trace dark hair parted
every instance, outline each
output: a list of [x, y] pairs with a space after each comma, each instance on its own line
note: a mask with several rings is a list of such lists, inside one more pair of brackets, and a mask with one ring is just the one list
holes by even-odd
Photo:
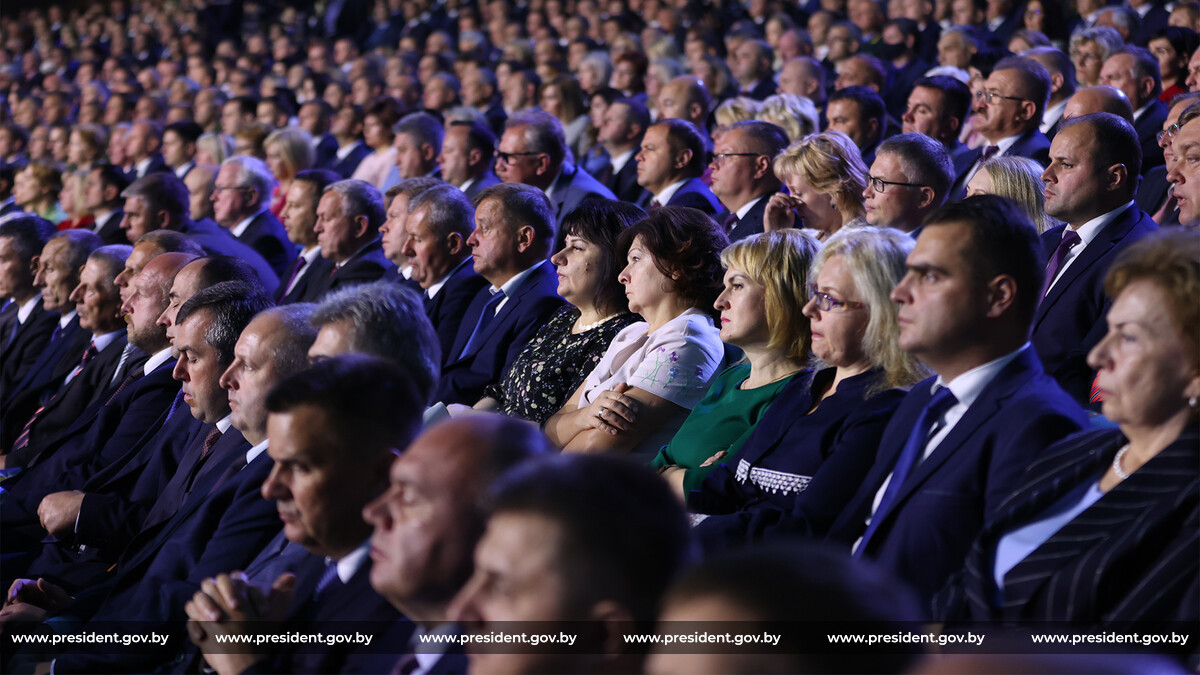
[[654, 622], [663, 593], [690, 557], [690, 531], [681, 505], [661, 479], [626, 459], [595, 455], [557, 455], [527, 462], [499, 479], [492, 492], [492, 513], [528, 514], [548, 519], [558, 525], [558, 569], [563, 573], [566, 605], [581, 613], [603, 600], [615, 601], [629, 610], [637, 626], [644, 627]]
[[348, 447], [358, 447], [367, 452], [406, 447], [419, 431], [426, 400], [411, 373], [394, 362], [377, 356], [353, 353], [324, 359], [276, 384], [267, 395], [266, 406], [269, 413], [288, 413], [302, 406], [311, 406], [321, 409], [328, 417], [331, 435], [346, 438]]
[[181, 306], [175, 320], [176, 325], [181, 325], [199, 310], [206, 309], [211, 313], [211, 320], [205, 331], [205, 342], [216, 350], [219, 362], [226, 367], [234, 360], [234, 347], [243, 330], [258, 313], [272, 306], [272, 301], [258, 287], [243, 283], [232, 281], [223, 282], [201, 289]]
[[618, 274], [624, 266], [623, 260], [618, 256], [618, 242], [621, 234], [633, 224], [645, 216], [645, 212], [635, 205], [615, 200], [597, 198], [584, 200], [577, 208], [566, 216], [562, 226], [563, 236], [580, 237], [598, 248], [600, 255], [597, 265], [599, 269], [599, 282], [592, 300], [597, 309], [606, 315], [628, 311], [628, 301], [623, 287], [617, 280]]
[[636, 240], [640, 239], [645, 250], [652, 255], [657, 269], [672, 282], [673, 291], [685, 299], [694, 307], [710, 314], [715, 314], [713, 304], [723, 288], [723, 269], [720, 259], [721, 252], [729, 243], [728, 237], [720, 226], [702, 211], [693, 208], [665, 206], [623, 231], [618, 240], [618, 250], [623, 260]]
[[1031, 326], [1033, 316], [1039, 303], [1044, 277], [1044, 264], [1041, 245], [1036, 228], [1020, 207], [1008, 199], [993, 195], [978, 195], [944, 205], [929, 215], [924, 223], [925, 227], [958, 224], [966, 226], [971, 234], [964, 251], [969, 268], [973, 271], [979, 284], [985, 284], [1000, 275], [1011, 276], [1017, 283], [1017, 316], [1027, 331]]

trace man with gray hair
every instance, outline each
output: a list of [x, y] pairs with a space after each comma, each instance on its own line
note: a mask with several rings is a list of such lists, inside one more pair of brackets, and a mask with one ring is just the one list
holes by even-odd
[[873, 226], [895, 228], [909, 233], [916, 237], [926, 216], [944, 203], [954, 179], [952, 162], [942, 143], [916, 132], [897, 135], [886, 140], [879, 146], [863, 193], [867, 222]]
[[224, 161], [217, 176], [212, 198], [214, 206], [214, 217], [218, 224], [227, 230], [237, 239], [257, 250], [270, 265], [277, 278], [285, 278], [298, 253], [295, 246], [289, 241], [282, 223], [269, 210], [269, 201], [276, 182], [265, 162], [254, 157], [236, 156]]
[[403, 252], [411, 266], [411, 280], [420, 284], [424, 308], [437, 334], [443, 355], [449, 353], [463, 317], [473, 299], [488, 282], [473, 270], [473, 260], [466, 242], [473, 232], [475, 211], [466, 195], [453, 185], [442, 185], [422, 192], [409, 202], [409, 211], [405, 224], [406, 235]]
[[560, 226], [567, 215], [576, 208], [583, 199], [594, 196], [610, 199], [617, 198], [610, 190], [570, 160], [562, 124], [557, 118], [543, 111], [535, 110], [516, 114], [509, 118], [497, 152], [496, 174], [505, 183], [523, 183], [542, 190], [550, 199], [554, 226]]
[[440, 171], [437, 164], [437, 158], [441, 151], [444, 132], [442, 124], [432, 115], [426, 112], [417, 112], [404, 116], [394, 127], [394, 147], [396, 151], [396, 166], [401, 180], [422, 176], [439, 177]]
[[424, 401], [431, 401], [438, 384], [441, 358], [437, 337], [415, 292], [396, 284], [381, 281], [335, 290], [322, 300], [313, 314], [312, 321], [319, 331], [308, 352], [309, 358], [314, 362], [348, 353], [367, 354], [387, 359], [400, 365], [413, 379]]
[[362, 180], [348, 179], [331, 184], [325, 188], [318, 204], [315, 231], [323, 258], [334, 264], [324, 279], [312, 279], [305, 292], [302, 302], [317, 302], [330, 291], [345, 286], [372, 282], [380, 279], [391, 280], [396, 276], [395, 266], [385, 257], [378, 231], [386, 217], [382, 194], [372, 185]]

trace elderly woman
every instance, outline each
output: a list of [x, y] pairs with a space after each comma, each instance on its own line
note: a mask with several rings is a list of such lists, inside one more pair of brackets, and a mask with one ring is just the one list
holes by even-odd
[[992, 194], [1010, 199], [1027, 215], [1041, 233], [1058, 225], [1045, 211], [1045, 185], [1041, 178], [1044, 168], [1033, 160], [1023, 157], [1003, 156], [989, 159], [981, 162], [979, 169], [966, 185], [966, 196], [973, 196], [983, 194]]
[[1100, 75], [1104, 61], [1114, 52], [1122, 46], [1124, 41], [1116, 30], [1107, 26], [1094, 26], [1077, 30], [1069, 39], [1069, 54], [1075, 67], [1078, 88], [1083, 88], [1101, 84]]
[[639, 319], [629, 311], [627, 298], [618, 280], [617, 242], [621, 233], [644, 216], [644, 212], [634, 205], [607, 199], [586, 200], [565, 218], [562, 230], [565, 237], [565, 247], [550, 258], [558, 273], [558, 292], [569, 304], [552, 317], [509, 366], [500, 383], [487, 388], [485, 397], [474, 408], [485, 410], [497, 409], [504, 414], [543, 424], [558, 410], [599, 362], [618, 333]]
[[298, 127], [285, 127], [272, 131], [265, 140], [266, 162], [278, 184], [272, 196], [271, 212], [278, 217], [282, 214], [286, 205], [288, 191], [295, 176], [301, 171], [312, 168], [315, 161], [315, 150], [312, 143], [312, 136], [306, 131]]
[[1152, 235], [1129, 247], [1108, 272], [1104, 288], [1113, 301], [1107, 316], [1108, 334], [1089, 352], [1089, 364], [1099, 371], [1097, 386], [1103, 398], [1103, 415], [1119, 427], [1083, 431], [1044, 450], [1024, 474], [1024, 485], [998, 507], [997, 515], [975, 541], [964, 568], [934, 600], [935, 617], [950, 621], [1051, 621], [1092, 626], [1120, 622], [1195, 621], [1200, 610], [1196, 589], [1200, 583], [1200, 556], [1196, 556], [1200, 488], [1200, 233], [1179, 231]]
[[800, 312], [807, 299], [808, 271], [821, 245], [810, 233], [795, 229], [756, 235], [733, 244], [720, 255], [725, 268], [724, 289], [714, 305], [720, 311], [721, 339], [727, 344], [740, 348], [745, 354], [744, 361], [722, 372], [667, 446], [661, 450], [651, 464], [673, 485], [682, 500], [688, 492], [697, 489], [716, 466], [715, 461], [728, 454], [735, 454], [778, 395], [803, 368], [809, 356], [809, 321]]
[[63, 212], [57, 200], [62, 188], [62, 174], [58, 169], [45, 162], [34, 161], [15, 174], [12, 193], [15, 203], [27, 212], [41, 217], [53, 223], [58, 223], [66, 219], [67, 215]]
[[648, 461], [658, 449], [672, 437], [692, 408], [702, 399], [724, 360], [724, 347], [709, 311], [720, 291], [720, 252], [729, 242], [722, 229], [699, 210], [665, 206], [623, 232], [618, 240], [618, 250], [628, 263], [617, 278], [624, 286], [630, 309], [644, 318], [619, 333], [594, 369], [565, 404], [545, 425], [546, 434], [567, 452], [608, 452], [631, 453]]
[[863, 196], [868, 170], [861, 158], [861, 154], [850, 138], [841, 132], [829, 131], [809, 136], [791, 145], [774, 160], [774, 172], [787, 186], [790, 194], [778, 193], [771, 197], [764, 214], [764, 226], [767, 231], [793, 227], [816, 230], [817, 239], [824, 240], [845, 226], [862, 226], [865, 213]]
[[688, 499], [690, 509], [709, 516], [696, 529], [706, 547], [717, 548], [756, 540], [789, 530], [823, 536], [870, 469], [881, 436], [905, 389], [925, 377], [925, 369], [899, 346], [898, 308], [888, 295], [906, 271], [905, 261], [914, 241], [898, 230], [865, 227], [837, 232], [820, 251], [810, 275], [816, 279], [803, 312], [811, 320], [812, 352], [825, 366], [797, 377], [784, 389], [737, 454], [728, 457]]

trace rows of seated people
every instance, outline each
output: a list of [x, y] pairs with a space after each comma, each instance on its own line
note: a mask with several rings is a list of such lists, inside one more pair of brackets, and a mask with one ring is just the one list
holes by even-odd
[[[1076, 26], [1049, 0], [885, 7], [871, 0], [797, 10], [773, 3], [677, 9], [649, 0], [599, 9], [589, 0], [514, 8], [504, 0], [454, 9], [421, 1], [334, 4], [322, 11], [264, 5], [193, 9], [118, 1], [70, 13], [56, 6], [3, 19], [0, 121], [0, 567], [3, 667], [14, 672], [486, 672], [734, 672], [977, 667], [916, 654], [657, 654], [619, 639], [634, 626], [722, 620], [937, 621], [952, 629], [1055, 621], [1091, 629], [1200, 620], [1200, 123], [1195, 5], [1077, 8]], [[496, 653], [427, 639], [502, 628], [512, 621], [593, 622], [578, 649]], [[273, 645], [231, 652], [226, 638], [269, 629], [369, 622], [377, 647]], [[120, 650], [83, 642], [16, 646], [14, 635], [77, 635], [135, 624], [166, 632], [166, 644]], [[1173, 670], [1167, 661], [1070, 661], [1051, 668]]]

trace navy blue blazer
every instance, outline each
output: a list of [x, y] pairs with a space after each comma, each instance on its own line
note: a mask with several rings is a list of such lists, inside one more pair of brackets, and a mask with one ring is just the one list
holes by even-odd
[[360, 140], [356, 144], [352, 150], [342, 159], [338, 160], [335, 153], [334, 163], [330, 168], [341, 176], [346, 179], [350, 178], [362, 160], [372, 152], [370, 147]]
[[1158, 166], [1145, 171], [1136, 193], [1135, 202], [1140, 209], [1149, 214], [1155, 214], [1162, 207], [1166, 200], [1170, 183], [1166, 180], [1167, 171], [1165, 166]]
[[485, 189], [500, 182], [498, 178], [490, 168], [485, 173], [473, 182], [464, 190], [464, 194], [473, 201], [477, 195]]
[[836, 369], [830, 368], [797, 378], [782, 391], [736, 455], [725, 462], [707, 478], [700, 489], [687, 496], [690, 510], [712, 514], [693, 529], [707, 551], [714, 551], [787, 535], [823, 537], [871, 468], [884, 430], [905, 392], [893, 389], [866, 398], [868, 390], [879, 382], [880, 371], [871, 371], [843, 380], [837, 391], [812, 409], [834, 378]]
[[23, 380], [29, 369], [33, 367], [49, 339], [60, 317], [57, 312], [51, 312], [45, 309], [42, 300], [39, 298], [34, 308], [24, 323], [17, 327], [16, 320], [17, 307], [11, 301], [5, 309], [6, 319], [0, 332], [0, 391], [9, 391]]
[[585, 198], [598, 197], [609, 199], [617, 199], [612, 191], [581, 168], [568, 162], [564, 162], [562, 167], [560, 176], [555, 181], [550, 199], [556, 214], [556, 225], [559, 230], [566, 216], [574, 210]]
[[295, 246], [291, 243], [281, 222], [268, 210], [265, 210], [253, 219], [245, 230], [236, 239], [257, 251], [267, 262], [274, 273], [277, 280], [287, 276], [298, 253]]
[[[1050, 141], [1037, 127], [1019, 136], [1012, 146], [998, 156], [1018, 156], [1033, 159], [1044, 167], [1049, 165], [1049, 157]], [[950, 194], [951, 200], [959, 200], [965, 196], [967, 182], [969, 178], [969, 171], [980, 158], [987, 143], [963, 153], [956, 162], [956, 168], [959, 162], [965, 162], [965, 169], [960, 173]]]
[[756, 82], [754, 86], [748, 90], [739, 87], [739, 96], [746, 96], [755, 100], [762, 101], [776, 93], [777, 86], [772, 77], [769, 76]]
[[619, 172], [613, 174], [611, 161], [605, 172], [605, 179], [598, 179], [615, 194], [617, 199], [630, 203], [639, 203], [647, 192], [637, 181], [637, 165], [636, 156], [641, 148], [635, 148], [633, 156], [628, 159]]
[[504, 371], [541, 327], [565, 302], [557, 293], [557, 278], [554, 266], [547, 261], [542, 261], [508, 299], [492, 321], [488, 324], [473, 353], [464, 354], [463, 351], [491, 295], [489, 285], [479, 291], [466, 311], [442, 371], [437, 399], [446, 404], [457, 403], [472, 405], [480, 399], [486, 386], [498, 382]]
[[161, 154], [156, 153], [150, 158], [150, 162], [144, 171], [138, 171], [136, 164], [130, 174], [131, 181], [135, 181], [153, 173], [169, 172], [174, 173], [171, 168], [167, 165]]
[[290, 291], [285, 293], [287, 284], [290, 280], [290, 272], [287, 278], [281, 278], [279, 288], [274, 292], [277, 305], [284, 305], [303, 301], [315, 291], [308, 290], [312, 284], [324, 285], [334, 266], [331, 261], [318, 255], [312, 262], [307, 264], [308, 268]]
[[222, 228], [214, 221], [206, 218], [199, 221], [193, 221], [186, 224], [182, 231], [193, 239], [210, 255], [229, 255], [240, 259], [249, 264], [255, 269], [267, 294], [273, 295], [280, 284], [280, 279], [272, 267], [258, 251], [235, 238], [229, 231]]
[[326, 133], [318, 137], [315, 147], [315, 159], [314, 168], [325, 169], [332, 169], [336, 162], [336, 152], [338, 148], [338, 142], [332, 134]]
[[77, 315], [55, 337], [52, 332], [51, 338], [21, 381], [10, 390], [0, 394], [0, 409], [4, 409], [6, 415], [17, 416], [21, 413], [13, 414], [13, 407], [19, 397], [31, 395], [40, 401], [56, 392], [61, 386], [66, 377], [78, 364], [90, 341], [91, 334], [80, 327]]
[[939, 620], [1005, 622], [1060, 621], [1096, 626], [1117, 622], [1186, 621], [1194, 624], [1200, 617], [1200, 497], [1200, 435], [1194, 423], [1180, 437], [1059, 530], [1006, 574], [1004, 591], [998, 591], [994, 578], [994, 553], [1003, 535], [1043, 518], [1047, 510], [1072, 491], [1099, 480], [1127, 439], [1116, 429], [1089, 430], [1076, 434], [1049, 448], [1027, 470], [1021, 487], [1002, 506], [999, 515], [974, 542], [963, 570], [934, 600], [934, 614]]
[[[1043, 299], [1034, 315], [1032, 341], [1047, 373], [1053, 376], [1065, 390], [1079, 401], [1087, 402], [1094, 373], [1086, 362], [1087, 354], [1107, 332], [1106, 315], [1112, 301], [1105, 293], [1103, 287], [1104, 278], [1116, 257], [1131, 244], [1159, 228], [1148, 215], [1135, 205], [1129, 207], [1103, 228], [1075, 259]], [[1061, 240], [1065, 225], [1047, 231], [1041, 237], [1046, 257], [1050, 258]]]
[[104, 223], [97, 223], [95, 232], [101, 239], [104, 245], [128, 245], [131, 243], [128, 239], [126, 231], [120, 227], [123, 220], [124, 214], [122, 208], [117, 208]]
[[1134, 120], [1134, 125], [1142, 150], [1141, 174], [1145, 174], [1150, 169], [1164, 164], [1163, 152], [1157, 141], [1157, 134], [1162, 130], [1162, 126], [1169, 113], [1167, 104], [1155, 98], [1141, 115]]
[[[728, 231], [728, 235], [731, 243], [747, 237], [762, 233], [764, 229], [763, 221], [766, 207], [771, 195], [766, 194], [741, 218], [731, 225]], [[719, 224], [723, 224], [724, 220], [734, 213], [730, 211], [726, 211], [715, 219]]]
[[499, 101], [493, 101], [487, 108], [482, 111], [487, 122], [498, 138], [503, 135], [504, 127], [507, 120], [507, 114]]
[[490, 284], [473, 270], [473, 257], [467, 256], [453, 271], [436, 296], [430, 298], [422, 288], [422, 300], [425, 311], [437, 334], [441, 350], [442, 364], [447, 363], [463, 318], [475, 297]]
[[699, 178], [691, 178], [674, 193], [665, 206], [677, 206], [695, 208], [714, 218], [725, 209], [723, 205], [707, 185]]
[[[1050, 445], [1086, 425], [1086, 414], [1043, 371], [1032, 349], [1025, 349], [997, 374], [931, 455], [911, 471], [890, 509], [873, 516], [881, 521], [863, 552], [909, 584], [924, 603], [960, 568], [970, 545], [984, 525], [998, 515], [1000, 506], [1019, 485], [1023, 470]], [[932, 397], [931, 389], [936, 377], [921, 382], [904, 398], [884, 433], [876, 461], [854, 497], [832, 527], [828, 539], [850, 545], [864, 533], [877, 491], [891, 474], [914, 425]]]
[[387, 259], [383, 251], [381, 241], [377, 238], [357, 252], [339, 269], [333, 263], [327, 268], [327, 273], [310, 278], [302, 302], [318, 302], [329, 293], [338, 289], [381, 280], [393, 280], [398, 274], [395, 265]]

